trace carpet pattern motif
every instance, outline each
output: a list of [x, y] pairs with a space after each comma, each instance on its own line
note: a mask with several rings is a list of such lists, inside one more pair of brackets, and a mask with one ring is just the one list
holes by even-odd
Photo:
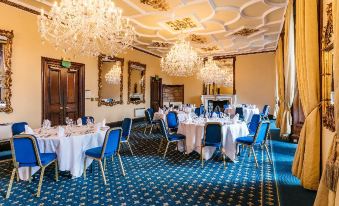
[[200, 156], [196, 153], [186, 155], [175, 150], [174, 144], [170, 148], [166, 158], [161, 158], [165, 148], [161, 149], [161, 154], [156, 153], [162, 137], [157, 133], [150, 135], [144, 135], [141, 129], [142, 125], [136, 125], [133, 130], [131, 140], [134, 156], [131, 155], [127, 147], [123, 147], [121, 153], [127, 176], [122, 176], [117, 157], [112, 161], [108, 159], [106, 171], [108, 186], [104, 185], [98, 165], [95, 162], [93, 172], [87, 171], [87, 179], [80, 178], [72, 179], [68, 172], [59, 172], [59, 181], [55, 182], [53, 178], [54, 172], [54, 167], [50, 166], [45, 175], [40, 198], [35, 197], [39, 177], [38, 173], [33, 176], [32, 183], [22, 181], [14, 182], [11, 195], [8, 200], [4, 199], [10, 176], [12, 166], [6, 163], [0, 163], [0, 205], [101, 205], [279, 205], [276, 181], [273, 165], [268, 162], [265, 152], [257, 147], [256, 152], [260, 167], [255, 167], [253, 156], [248, 157], [248, 151], [244, 151], [235, 163], [227, 161], [227, 170], [223, 169], [222, 159], [216, 154], [212, 159], [205, 162], [205, 167], [201, 168]]

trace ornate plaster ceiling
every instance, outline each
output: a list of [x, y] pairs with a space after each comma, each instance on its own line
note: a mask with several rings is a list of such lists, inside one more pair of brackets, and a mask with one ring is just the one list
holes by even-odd
[[[284, 20], [284, 15], [288, 0], [114, 0], [115, 4], [119, 7], [123, 9], [123, 15], [129, 17], [135, 26], [138, 38], [135, 46], [146, 51], [163, 56], [180, 35], [185, 35], [187, 40], [191, 41], [193, 46], [203, 55], [213, 54], [216, 55], [228, 55], [267, 51], [276, 49], [278, 38], [282, 28]], [[48, 11], [54, 0], [11, 0], [38, 10], [42, 8]]]

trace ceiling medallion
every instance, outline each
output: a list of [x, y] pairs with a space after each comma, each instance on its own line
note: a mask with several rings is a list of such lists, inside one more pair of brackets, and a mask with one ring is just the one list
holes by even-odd
[[167, 0], [140, 0], [141, 3], [144, 4], [151, 6], [155, 9], [162, 11], [167, 11], [169, 8], [169, 6], [167, 2], [165, 1]]
[[110, 71], [105, 74], [105, 79], [108, 84], [117, 85], [119, 85], [121, 80], [120, 81], [121, 75], [121, 65], [120, 61], [117, 61], [110, 70]]
[[233, 33], [234, 36], [241, 36], [245, 37], [250, 35], [259, 31], [259, 29], [254, 29], [244, 28], [242, 29], [237, 32]]
[[122, 10], [114, 5], [114, 3], [110, 0], [103, 0], [99, 1], [95, 0], [61, 0], [61, 3], [54, 3], [48, 15], [45, 15], [43, 9], [39, 18], [39, 29], [42, 39], [50, 42], [57, 48], [61, 49], [65, 52], [71, 52], [74, 54], [82, 54], [86, 56], [98, 56], [101, 54], [106, 54], [111, 56], [115, 56], [131, 46], [135, 40], [136, 36], [134, 27], [130, 24], [129, 19], [122, 17]]
[[165, 22], [165, 24], [166, 24], [175, 31], [187, 30], [189, 29], [196, 28], [197, 26], [194, 22], [190, 17], [186, 17], [182, 19], [179, 19], [172, 21]]
[[191, 34], [189, 38], [190, 38], [190, 41], [198, 44], [203, 44], [207, 43], [207, 38], [203, 36], [199, 35]]
[[171, 45], [169, 43], [163, 42], [156, 41], [152, 42], [149, 46], [151, 48], [167, 48]]
[[210, 46], [212, 47], [207, 47], [199, 48], [204, 52], [209, 53], [214, 52], [219, 50], [220, 49], [216, 46]]
[[192, 76], [195, 70], [200, 67], [201, 63], [201, 60], [197, 53], [192, 47], [188, 41], [186, 41], [182, 36], [174, 45], [170, 50], [166, 56], [166, 57], [161, 59], [161, 69], [166, 73], [171, 76], [178, 76], [183, 77]]

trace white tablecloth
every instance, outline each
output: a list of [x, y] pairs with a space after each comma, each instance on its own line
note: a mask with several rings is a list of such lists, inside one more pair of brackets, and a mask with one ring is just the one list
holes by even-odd
[[[222, 142], [223, 146], [223, 150], [228, 157], [233, 161], [235, 160], [237, 150], [236, 146], [235, 139], [239, 137], [248, 135], [249, 133], [246, 123], [242, 122], [243, 123], [227, 123], [222, 126], [222, 131], [223, 137]], [[178, 133], [182, 134], [186, 136], [186, 153], [190, 153], [194, 151], [198, 152], [200, 155], [201, 149], [201, 145], [204, 133], [204, 124], [182, 122], [179, 124]], [[210, 159], [215, 151], [215, 147], [204, 147], [204, 159]], [[181, 144], [181, 150], [183, 148]]]
[[7, 140], [11, 138], [12, 136], [12, 123], [7, 123], [9, 124], [4, 124], [0, 125], [0, 141], [3, 140]]
[[[41, 153], [51, 153], [55, 152], [57, 155], [58, 163], [58, 167], [60, 171], [70, 171], [70, 172], [74, 178], [82, 176], [83, 172], [83, 164], [85, 156], [85, 151], [88, 149], [100, 146], [103, 144], [105, 136], [106, 130], [97, 130], [93, 129], [93, 131], [86, 134], [80, 134], [76, 132], [72, 135], [68, 137], [58, 137], [56, 134], [49, 137], [43, 137], [38, 134], [34, 135], [38, 138], [37, 139]], [[20, 179], [24, 180], [28, 180], [29, 176], [29, 171], [28, 167], [19, 168], [19, 175]], [[84, 126], [74, 128], [74, 130], [89, 130]], [[86, 168], [92, 163], [92, 159], [88, 158], [86, 162]], [[39, 167], [32, 168], [32, 175], [39, 170]], [[54, 164], [50, 166], [54, 168]]]
[[259, 114], [259, 109], [257, 108], [253, 108], [243, 107], [243, 111], [244, 119], [248, 124], [250, 122], [253, 115], [255, 114]]

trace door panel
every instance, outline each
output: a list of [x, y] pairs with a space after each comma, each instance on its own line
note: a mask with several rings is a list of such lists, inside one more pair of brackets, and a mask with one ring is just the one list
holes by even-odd
[[43, 86], [42, 99], [42, 120], [47, 119], [51, 120], [53, 126], [56, 125], [61, 125], [65, 123], [66, 116], [75, 120], [80, 117], [84, 115], [84, 64], [77, 63], [71, 62], [71, 68], [65, 68], [61, 67], [61, 61], [59, 60], [42, 57], [42, 82]]
[[160, 78], [151, 77], [151, 96], [150, 94], [151, 99], [150, 104], [151, 108], [152, 108], [156, 111], [158, 111], [159, 107], [162, 107], [162, 79]]

